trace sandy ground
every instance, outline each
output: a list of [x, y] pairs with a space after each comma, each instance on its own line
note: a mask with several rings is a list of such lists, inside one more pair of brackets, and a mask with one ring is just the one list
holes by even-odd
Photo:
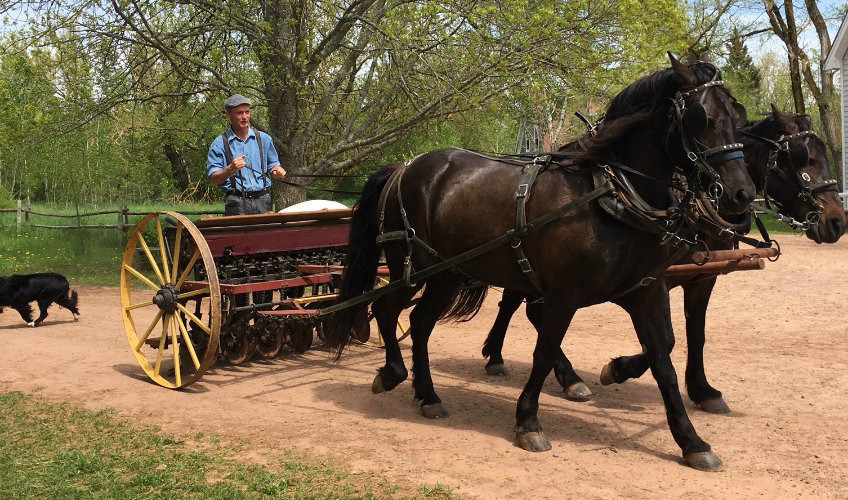
[[[848, 345], [846, 341], [848, 238], [835, 245], [817, 245], [803, 238], [782, 236], [783, 256], [764, 270], [733, 273], [719, 280], [708, 317], [707, 371], [713, 385], [723, 391], [732, 413], [712, 416], [697, 409], [684, 397], [695, 427], [726, 464], [722, 473], [701, 473], [686, 467], [668, 430], [658, 389], [650, 377], [604, 388], [597, 383], [600, 369], [611, 356], [639, 352], [628, 317], [615, 306], [601, 305], [579, 311], [563, 344], [577, 370], [596, 394], [589, 403], [567, 402], [551, 376], [541, 396], [540, 418], [554, 450], [536, 455], [517, 448], [513, 433], [514, 403], [529, 373], [534, 334], [521, 310], [508, 333], [505, 355], [511, 375], [498, 379], [485, 375], [479, 349], [496, 311], [500, 293], [493, 289], [480, 315], [471, 322], [438, 326], [430, 345], [435, 386], [452, 416], [435, 422], [420, 417], [408, 381], [389, 394], [372, 395], [369, 389], [376, 369], [382, 364], [382, 350], [362, 346], [352, 347], [338, 364], [319, 346], [300, 356], [287, 349], [279, 359], [236, 367], [217, 366], [185, 391], [170, 391], [149, 382], [130, 352], [119, 313], [119, 289], [80, 287], [82, 320], [74, 324], [69, 313], [54, 306], [43, 327], [28, 329], [13, 310], [0, 316], [0, 391], [19, 390], [80, 403], [92, 409], [112, 408], [129, 421], [157, 424], [169, 433], [190, 437], [202, 430], [243, 440], [259, 454], [264, 450], [300, 449], [315, 457], [344, 464], [354, 471], [378, 471], [390, 479], [443, 485], [462, 495], [484, 499], [741, 498], [848, 498]], [[671, 292], [675, 330], [683, 332], [682, 293]], [[681, 336], [674, 354], [678, 374], [683, 374], [686, 347]], [[409, 364], [409, 340], [401, 342]]]

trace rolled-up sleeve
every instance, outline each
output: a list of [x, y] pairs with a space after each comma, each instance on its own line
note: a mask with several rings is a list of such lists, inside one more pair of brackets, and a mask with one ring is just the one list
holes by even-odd
[[221, 136], [218, 136], [213, 142], [210, 147], [207, 158], [207, 163], [206, 167], [207, 171], [207, 177], [211, 177], [215, 172], [224, 168], [227, 167], [223, 145], [223, 140]]
[[278, 154], [275, 148], [274, 143], [272, 139], [269, 135], [263, 133], [262, 141], [262, 145], [264, 150], [265, 157], [267, 158], [267, 169], [269, 170], [276, 166], [280, 165]]

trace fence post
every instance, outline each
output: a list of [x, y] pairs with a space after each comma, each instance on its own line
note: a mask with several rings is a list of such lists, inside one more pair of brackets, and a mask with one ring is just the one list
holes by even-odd
[[117, 231], [118, 241], [122, 241], [123, 238], [124, 228], [123, 222], [124, 218], [124, 213], [126, 210], [125, 206], [121, 205], [119, 208], [117, 218], [117, 225], [118, 229]]
[[18, 199], [17, 202], [16, 222], [17, 228], [17, 233], [20, 234], [21, 230], [22, 217], [21, 216], [22, 207], [22, 203], [20, 199]]
[[30, 209], [30, 200], [29, 195], [26, 200], [25, 208], [24, 213], [25, 222], [29, 225], [30, 219], [29, 221], [31, 207]]

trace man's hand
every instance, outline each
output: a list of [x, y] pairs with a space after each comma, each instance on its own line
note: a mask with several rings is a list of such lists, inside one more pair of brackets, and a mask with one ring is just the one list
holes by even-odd
[[231, 164], [228, 167], [231, 173], [235, 173], [243, 168], [247, 165], [245, 160], [246, 156], [242, 154], [242, 156], [235, 158]]
[[270, 175], [273, 179], [280, 180], [284, 179], [286, 175], [286, 170], [281, 167], [282, 166], [277, 165], [270, 170]]

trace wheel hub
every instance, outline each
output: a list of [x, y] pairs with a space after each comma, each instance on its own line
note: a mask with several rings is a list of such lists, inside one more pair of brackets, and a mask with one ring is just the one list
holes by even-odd
[[156, 294], [153, 299], [153, 303], [166, 313], [172, 313], [176, 311], [177, 301], [177, 295], [176, 291], [172, 285], [169, 284], [162, 287]]

